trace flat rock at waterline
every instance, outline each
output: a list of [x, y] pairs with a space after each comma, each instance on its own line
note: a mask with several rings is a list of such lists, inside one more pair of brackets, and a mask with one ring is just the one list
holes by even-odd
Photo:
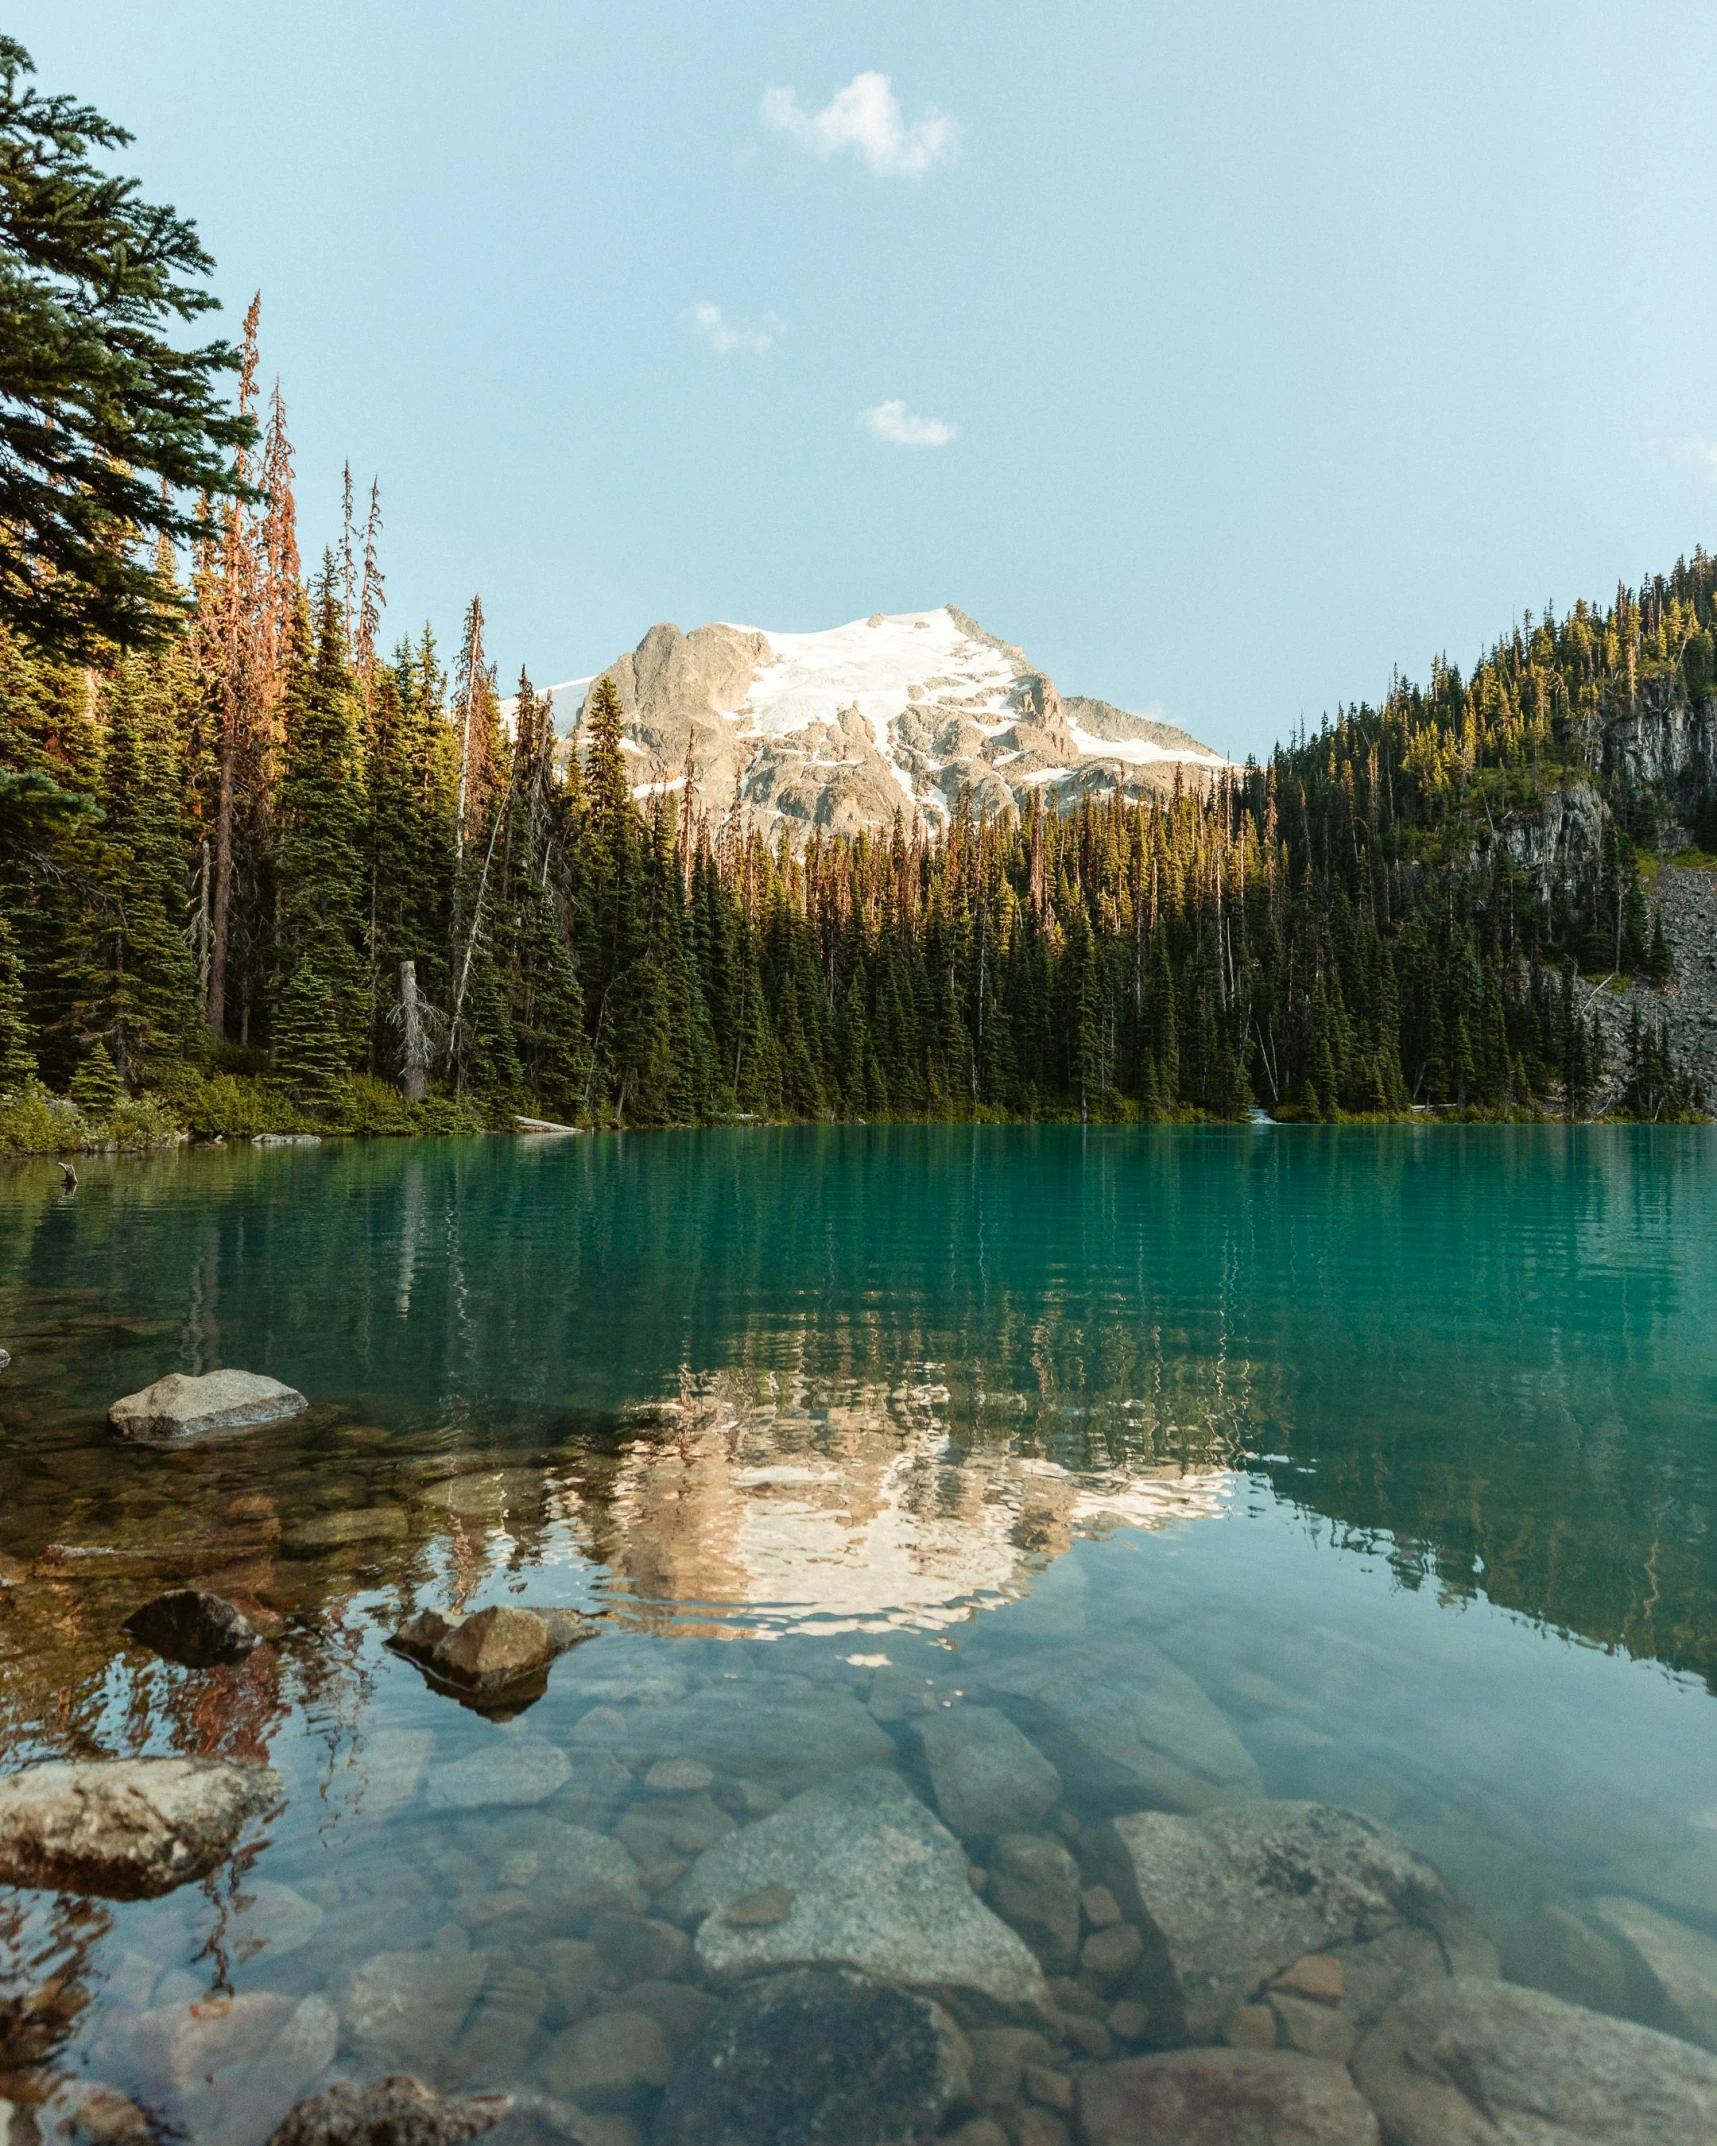
[[246, 1657], [259, 1644], [260, 1634], [239, 1609], [220, 1595], [201, 1589], [181, 1588], [159, 1595], [125, 1620], [124, 1630], [155, 1653], [182, 1665], [199, 1668], [234, 1663]]
[[[719, 1984], [775, 1969], [843, 1965], [903, 1987], [961, 1994], [1006, 2012], [1038, 2012], [1050, 1999], [1041, 1966], [1021, 1938], [973, 1896], [961, 1846], [894, 1773], [870, 1769], [806, 1790], [777, 1813], [705, 1850], [669, 1899], [674, 1912], [703, 1916], [695, 1947], [704, 1967]], [[724, 1911], [768, 1887], [780, 1887], [792, 1893], [791, 1909], [778, 1921], [730, 1920]]]
[[1001, 1701], [1065, 1779], [1079, 1781], [1081, 1794], [1111, 1811], [1126, 1811], [1145, 1803], [1164, 1809], [1196, 1812], [1218, 1804], [1263, 1796], [1263, 1782], [1256, 1763], [1224, 1716], [1196, 1682], [1147, 1641], [1131, 1638], [1081, 1648], [1071, 1660], [1055, 1648], [1008, 1662], [984, 1663], [972, 1673], [983, 1694]]
[[1392, 2146], [1708, 2146], [1717, 2135], [1717, 2057], [1649, 2028], [1594, 2013], [1539, 1991], [1501, 1982], [1458, 1978], [1414, 1992], [1393, 2008], [1360, 2046], [1352, 2070]]
[[1152, 2041], [1211, 2040], [1229, 2013], [1300, 1956], [1364, 1943], [1408, 1923], [1433, 1925], [1460, 1915], [1437, 1870], [1393, 1834], [1361, 1815], [1325, 1805], [1280, 1800], [1209, 1811], [1196, 1818], [1154, 1811], [1116, 1819], [1095, 1844], [1116, 1899], [1145, 1936], [1139, 1991], [1152, 2013]]
[[271, 1769], [203, 1759], [152, 1758], [39, 1765], [0, 1779], [0, 1882], [125, 1899], [152, 1898], [208, 1873], [226, 1856], [247, 1820], [267, 1809], [282, 1793], [279, 1778]]
[[[1376, 2117], [1356, 2090], [1345, 2066], [1281, 2050], [1200, 2049], [1171, 2052], [1091, 2067], [1080, 2074], [1077, 2100], [1088, 2146], [1379, 2146]], [[1449, 2133], [1441, 2146], [1466, 2146], [1466, 2134]]]
[[990, 1707], [961, 1704], [926, 1715], [915, 1724], [929, 1770], [940, 1814], [952, 1831], [967, 1838], [1030, 1831], [1061, 1796], [1062, 1782], [1055, 1768], [1005, 1715]]
[[653, 2134], [654, 2146], [773, 2146], [776, 2141], [816, 2141], [818, 2146], [892, 2146], [933, 2136], [946, 2112], [967, 2090], [971, 2059], [962, 2035], [940, 2006], [848, 1970], [802, 1970], [748, 1984], [727, 2002], [674, 2071]]
[[238, 1370], [223, 1370], [196, 1377], [174, 1372], [111, 1405], [107, 1420], [114, 1433], [130, 1443], [170, 1446], [206, 1433], [267, 1425], [296, 1416], [310, 1406], [305, 1395], [271, 1378]]

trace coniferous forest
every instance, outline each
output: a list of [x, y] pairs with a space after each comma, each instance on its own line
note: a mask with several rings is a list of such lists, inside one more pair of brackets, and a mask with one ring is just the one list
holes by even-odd
[[612, 684], [598, 680], [573, 750], [526, 677], [505, 702], [476, 599], [450, 649], [426, 630], [387, 649], [379, 490], [353, 504], [318, 562], [301, 558], [286, 403], [260, 390], [257, 304], [240, 341], [185, 353], [155, 331], [210, 307], [195, 230], [89, 162], [127, 136], [89, 110], [30, 88], [28, 55], [0, 38], [0, 268], [13, 321], [0, 518], [0, 1146], [46, 1148], [264, 1132], [477, 1130], [528, 1115], [593, 1127], [844, 1118], [1238, 1119], [1260, 1104], [1278, 1116], [1685, 1114], [1705, 1107], [1657, 1021], [1634, 1018], [1621, 1063], [1608, 1063], [1592, 1002], [1617, 978], [1667, 982], [1672, 960], [1642, 884], [1650, 815], [1613, 786], [1575, 860], [1523, 863], [1497, 828], [1601, 772], [1604, 723], [1646, 692], [1703, 701], [1715, 683], [1712, 559], [1517, 627], [1465, 676], [1448, 663], [1209, 785], [979, 819], [961, 799], [947, 827], [770, 837], [737, 805], [713, 822], [668, 788], [633, 794]]

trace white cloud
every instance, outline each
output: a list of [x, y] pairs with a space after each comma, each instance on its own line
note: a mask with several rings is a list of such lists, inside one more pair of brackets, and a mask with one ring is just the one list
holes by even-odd
[[726, 356], [738, 352], [761, 355], [770, 349], [786, 323], [773, 313], [766, 313], [758, 324], [728, 320], [715, 303], [704, 301], [690, 309], [690, 316], [698, 333], [719, 355]]
[[1694, 468], [1713, 481], [1717, 483], [1717, 443], [1699, 436], [1692, 436], [1677, 442], [1674, 451], [1677, 460], [1687, 466]]
[[939, 418], [922, 417], [908, 411], [903, 400], [895, 397], [863, 412], [861, 418], [874, 438], [886, 444], [905, 447], [942, 447], [957, 438], [958, 427]]
[[938, 165], [952, 162], [958, 153], [961, 131], [957, 120], [931, 106], [915, 126], [907, 127], [887, 75], [862, 71], [819, 112], [807, 116], [791, 88], [773, 87], [766, 91], [760, 112], [767, 127], [824, 160], [847, 150], [857, 154], [874, 176], [920, 179]]

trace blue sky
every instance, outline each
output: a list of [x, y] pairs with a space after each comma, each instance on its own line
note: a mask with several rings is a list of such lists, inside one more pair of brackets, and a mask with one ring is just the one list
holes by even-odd
[[1461, 663], [1524, 608], [1606, 592], [1717, 536], [1716, 11], [1696, 6], [1167, 6], [554, 4], [554, 0], [292, 0], [9, 0], [7, 27], [33, 50], [43, 87], [74, 89], [136, 132], [128, 168], [199, 221], [232, 316], [262, 287], [265, 371], [281, 374], [296, 440], [306, 536], [334, 533], [341, 461], [382, 480], [390, 626], [454, 632], [467, 597], [480, 589], [503, 677], [568, 678], [609, 661], [657, 619], [727, 618], [795, 631], [953, 600], [1075, 690], [1162, 712], [1224, 749], [1263, 751], [1290, 726], [1448, 652]]

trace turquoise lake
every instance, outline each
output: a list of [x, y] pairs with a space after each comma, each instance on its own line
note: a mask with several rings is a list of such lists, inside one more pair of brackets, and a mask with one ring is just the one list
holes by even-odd
[[[227, 1151], [89, 1162], [74, 1196], [44, 1163], [0, 1168], [0, 1737], [8, 1760], [179, 1752], [266, 1757], [283, 1779], [282, 1805], [232, 1868], [158, 1901], [122, 1906], [0, 1890], [0, 1989], [13, 2065], [49, 2063], [127, 2091], [193, 2136], [258, 2146], [293, 2099], [323, 2081], [407, 2069], [447, 2086], [568, 2086], [567, 2038], [626, 1983], [576, 1984], [592, 1908], [550, 1898], [556, 1824], [603, 1836], [630, 1857], [622, 1893], [666, 1923], [689, 1864], [718, 1837], [852, 1766], [896, 1766], [921, 1790], [915, 1714], [975, 1698], [1000, 1706], [1055, 1758], [1069, 1839], [1123, 1810], [1262, 1794], [1348, 1805], [1402, 1834], [1474, 1909], [1508, 1976], [1598, 2002], [1566, 1958], [1566, 1919], [1618, 1893], [1717, 1937], [1717, 1144], [1708, 1127], [1096, 1128], [806, 1128]], [[575, 1606], [601, 1630], [556, 1663], [543, 1696], [503, 1721], [455, 1703], [383, 1643], [414, 1608]], [[310, 1397], [307, 1417], [179, 1453], [116, 1449], [104, 1409], [169, 1370], [269, 1372]], [[234, 1669], [176, 1669], [126, 1641], [121, 1622], [148, 1595], [192, 1579], [254, 1607], [270, 1637]], [[422, 1954], [421, 2001], [380, 2024], [352, 1994], [376, 1955]], [[709, 1790], [652, 1802], [642, 1778], [663, 1757], [708, 1765]], [[609, 2136], [647, 2138], [657, 2081], [609, 2094]], [[188, 2069], [164, 2025], [184, 2009], [213, 2024]], [[655, 1994], [671, 2048], [697, 2022]]]

